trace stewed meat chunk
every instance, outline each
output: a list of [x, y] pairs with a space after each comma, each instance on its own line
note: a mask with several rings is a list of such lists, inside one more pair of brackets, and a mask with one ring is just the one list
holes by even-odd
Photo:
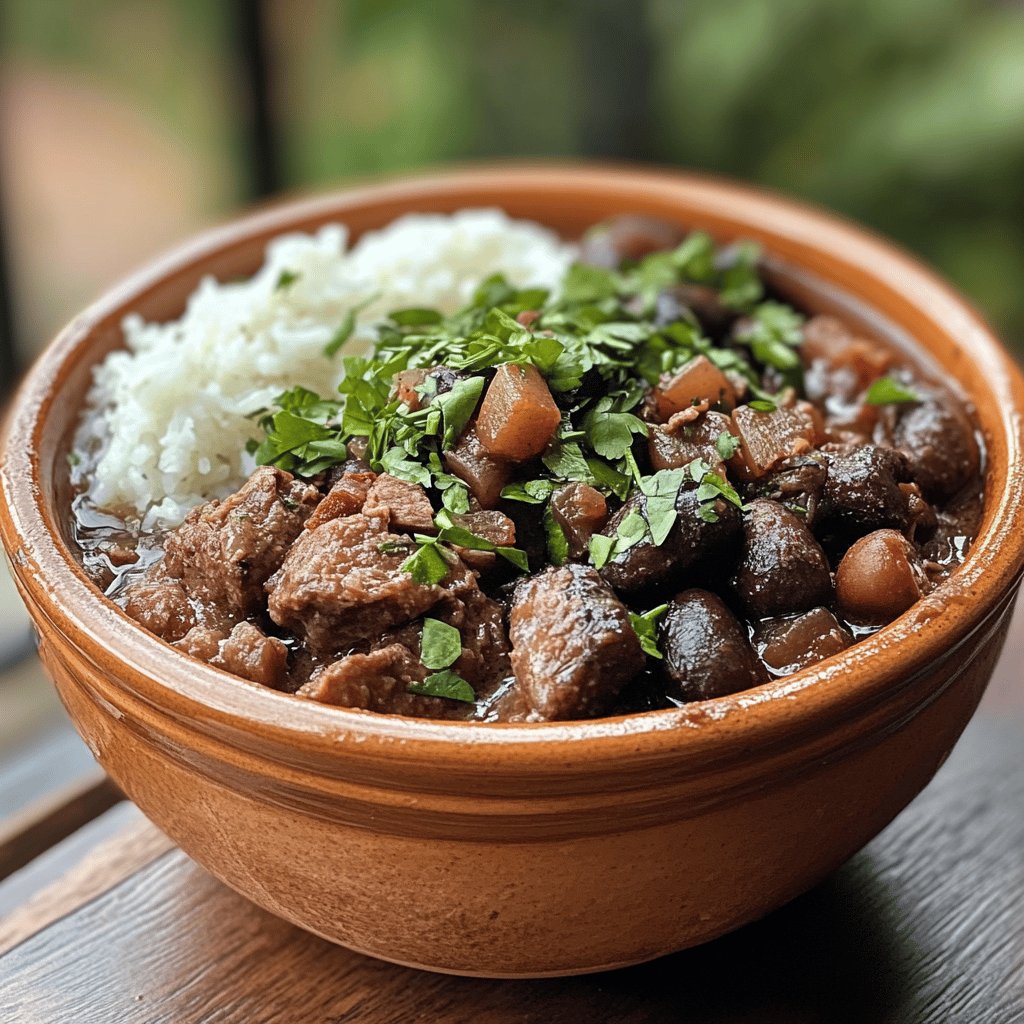
[[909, 495], [900, 485], [910, 481], [909, 462], [902, 453], [890, 448], [871, 445], [844, 445], [828, 452], [828, 467], [823, 499], [823, 515], [834, 526], [860, 534], [882, 528], [907, 529], [911, 518]]
[[631, 627], [625, 606], [592, 568], [572, 563], [560, 568], [551, 568], [522, 582], [517, 589], [510, 613], [511, 660], [517, 688], [524, 701], [529, 721], [542, 721], [594, 717], [611, 707], [624, 685], [643, 667], [644, 659], [637, 636]]
[[[704, 556], [712, 555], [740, 530], [740, 512], [735, 506], [720, 498], [710, 504], [710, 513], [701, 514], [702, 501], [698, 496], [697, 486], [688, 484], [680, 488], [675, 504], [677, 516], [663, 543], [657, 545], [650, 535], [614, 556], [601, 570], [602, 575], [615, 589], [628, 593], [677, 582], [683, 572]], [[609, 522], [602, 534], [614, 536], [627, 517], [635, 511], [647, 520], [647, 497], [641, 492], [629, 499]]]
[[660, 642], [664, 660], [664, 670], [670, 682], [666, 692], [678, 701], [706, 700], [751, 688], [760, 682], [762, 670], [751, 647], [744, 627], [718, 596], [708, 591], [693, 589], [679, 593], [671, 602], [660, 625]]
[[[982, 523], [985, 455], [970, 403], [902, 343], [877, 334], [869, 316], [833, 316], [843, 306], [808, 289], [819, 309], [789, 305], [799, 288], [783, 262], [742, 239], [719, 246], [709, 234], [645, 216], [626, 215], [586, 232], [572, 256], [561, 246], [508, 260], [508, 278], [482, 266], [504, 246], [488, 244], [453, 270], [441, 245], [430, 273], [405, 276], [439, 286], [444, 303], [402, 291], [394, 305], [355, 305], [336, 337], [376, 335], [368, 351], [321, 370], [338, 388], [318, 395], [298, 380], [251, 420], [244, 453], [234, 428], [223, 431], [233, 450], [183, 452], [171, 429], [169, 457], [142, 461], [161, 476], [134, 473], [117, 509], [99, 507], [95, 495], [115, 493], [100, 436], [90, 437], [82, 470], [71, 470], [76, 503], [94, 522], [75, 525], [89, 572], [132, 618], [188, 656], [300, 698], [367, 711], [480, 722], [545, 722], [662, 710], [740, 692], [815, 664], [895, 620], [957, 571]], [[289, 337], [330, 338], [340, 324], [319, 322], [316, 302], [295, 306], [285, 290], [273, 321], [282, 353]], [[246, 451], [262, 464], [236, 494], [212, 502], [192, 490], [242, 464]], [[251, 391], [269, 386], [254, 350]], [[149, 529], [192, 508], [177, 528]], [[162, 467], [192, 466], [187, 478]]]
[[734, 580], [736, 595], [750, 616], [757, 619], [803, 610], [831, 601], [832, 589], [830, 569], [827, 557], [813, 534], [799, 518], [778, 503], [765, 499], [757, 499], [749, 505], [743, 521], [744, 541], [743, 552]]
[[[402, 567], [410, 552], [406, 539], [386, 531], [384, 520], [358, 515], [331, 521], [303, 535], [292, 547], [278, 572], [267, 582], [268, 610], [273, 621], [303, 637], [317, 652], [341, 652], [359, 643], [361, 639], [418, 617], [434, 606], [447, 593], [441, 586], [417, 583]], [[466, 572], [453, 555], [453, 574]]]
[[226, 618], [236, 620], [250, 616], [263, 606], [263, 585], [278, 568], [320, 499], [319, 491], [270, 466], [257, 469], [240, 491], [223, 501], [213, 501], [192, 511], [181, 526], [166, 539], [163, 571], [180, 581], [188, 596], [204, 605], [216, 607]]

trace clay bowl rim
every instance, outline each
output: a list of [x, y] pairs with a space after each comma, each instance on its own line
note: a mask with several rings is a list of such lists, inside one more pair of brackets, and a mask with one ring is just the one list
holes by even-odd
[[[887, 240], [827, 212], [756, 188], [707, 176], [632, 166], [528, 163], [480, 166], [416, 175], [268, 205], [194, 237], [114, 287], [62, 330], [29, 372], [9, 410], [0, 476], [0, 533], [22, 585], [44, 619], [97, 665], [120, 663], [120, 682], [148, 708], [192, 724], [197, 732], [282, 759], [301, 759], [325, 773], [351, 753], [372, 760], [384, 755], [394, 764], [524, 774], [549, 768], [573, 773], [662, 762], [712, 768], [760, 749], [812, 738], [860, 717], [914, 684], [928, 668], [954, 654], [999, 611], [1020, 577], [1024, 563], [1024, 530], [1013, 530], [1024, 495], [1024, 379], [979, 313], [933, 272]], [[736, 695], [673, 709], [588, 721], [518, 725], [431, 721], [326, 706], [269, 690], [192, 659], [147, 633], [95, 589], [71, 555], [41, 498], [48, 492], [39, 454], [48, 416], [73, 367], [88, 359], [98, 325], [122, 315], [171, 278], [193, 274], [196, 264], [251, 240], [371, 207], [392, 211], [380, 224], [412, 207], [427, 212], [487, 201], [497, 205], [509, 190], [532, 201], [614, 203], [623, 211], [688, 205], [691, 224], [705, 215], [738, 221], [737, 234], [772, 237], [805, 256], [816, 252], [892, 293], [960, 339], [989, 394], [975, 403], [984, 424], [989, 457], [984, 522], [967, 560], [937, 594], [923, 600], [885, 629], [811, 668]], [[937, 691], [913, 696], [916, 705], [931, 701]]]

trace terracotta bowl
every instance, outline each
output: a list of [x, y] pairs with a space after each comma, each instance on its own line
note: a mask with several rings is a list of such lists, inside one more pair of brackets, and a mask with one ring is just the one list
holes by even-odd
[[[635, 963], [709, 940], [771, 911], [815, 884], [874, 836], [922, 789], [945, 759], [974, 710], [998, 658], [1024, 562], [1022, 427], [1024, 384], [1011, 361], [971, 307], [926, 269], [890, 244], [824, 213], [733, 184], [664, 172], [576, 166], [468, 170], [351, 190], [258, 213], [203, 236], [116, 288], [63, 331], [26, 380], [8, 420], [0, 524], [15, 576], [40, 633], [42, 657], [74, 722], [100, 763], [147, 815], [202, 866], [256, 903], [314, 933], [377, 957], [440, 971], [508, 977], [578, 973]], [[984, 526], [966, 562], [950, 581], [880, 633], [810, 670], [733, 697], [637, 716], [567, 724], [512, 726], [436, 723], [326, 707], [264, 689], [194, 661], [145, 633], [89, 584], [68, 546], [66, 452], [93, 366], [122, 342], [119, 324], [128, 311], [158, 320], [177, 316], [202, 276], [231, 277], [254, 272], [272, 235], [340, 219], [358, 234], [410, 211], [446, 211], [487, 204], [544, 222], [572, 237], [594, 221], [628, 210], [666, 217], [726, 239], [743, 236], [763, 242], [777, 280], [813, 310], [836, 310], [899, 345], [914, 337], [939, 372], [956, 379], [975, 406], [988, 449]]]

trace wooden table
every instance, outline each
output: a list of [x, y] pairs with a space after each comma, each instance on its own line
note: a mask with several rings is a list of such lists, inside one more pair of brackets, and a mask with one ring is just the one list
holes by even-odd
[[[370, 960], [310, 936], [254, 907], [191, 862], [100, 778], [84, 783], [0, 841], [8, 866], [28, 860], [27, 852], [66, 830], [67, 812], [90, 822], [0, 882], [0, 1020], [5, 1024], [318, 1024], [443, 1022], [566, 1024], [652, 1024], [658, 1022], [764, 1024], [1019, 1024], [1024, 1021], [1024, 719], [995, 700], [974, 721], [933, 784], [885, 832], [824, 884], [765, 920], [705, 947], [626, 970], [580, 978], [522, 982], [474, 980], [433, 975]], [[1000, 668], [1017, 682], [1020, 662], [1011, 655]]]

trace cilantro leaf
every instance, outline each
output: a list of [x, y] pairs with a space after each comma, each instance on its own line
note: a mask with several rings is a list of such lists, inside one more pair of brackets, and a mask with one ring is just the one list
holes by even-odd
[[885, 376], [874, 381], [869, 388], [865, 400], [868, 405], [879, 406], [887, 404], [899, 404], [921, 402], [921, 396], [915, 391], [889, 376]]
[[593, 534], [589, 543], [589, 552], [591, 562], [595, 568], [599, 569], [608, 563], [615, 551], [616, 539], [602, 534]]
[[568, 540], [564, 531], [557, 519], [549, 502], [545, 507], [543, 515], [543, 523], [545, 531], [547, 553], [550, 561], [554, 566], [562, 566], [569, 560], [570, 552]]
[[420, 660], [425, 667], [432, 670], [439, 670], [448, 668], [458, 660], [462, 652], [461, 634], [458, 629], [440, 620], [432, 618], [424, 618], [421, 639], [421, 651]]
[[636, 633], [643, 651], [648, 655], [662, 661], [663, 656], [657, 645], [657, 627], [658, 621], [668, 609], [668, 604], [662, 604], [644, 613], [640, 614], [629, 611], [629, 618], [631, 625]]
[[716, 440], [715, 445], [716, 450], [724, 462], [730, 460], [736, 453], [740, 446], [740, 439], [727, 431], [723, 431]]
[[453, 671], [447, 669], [429, 675], [420, 683], [410, 683], [407, 689], [409, 693], [428, 696], [439, 697], [473, 704], [476, 700], [476, 695], [470, 683]]
[[451, 567], [436, 538], [424, 537], [417, 535], [415, 539], [419, 546], [415, 552], [401, 564], [400, 569], [410, 574], [415, 582], [425, 585], [437, 585], [444, 581], [450, 573]]
[[300, 274], [289, 269], [282, 269], [279, 274], [274, 286], [274, 291], [280, 291], [287, 288], [300, 278]]

